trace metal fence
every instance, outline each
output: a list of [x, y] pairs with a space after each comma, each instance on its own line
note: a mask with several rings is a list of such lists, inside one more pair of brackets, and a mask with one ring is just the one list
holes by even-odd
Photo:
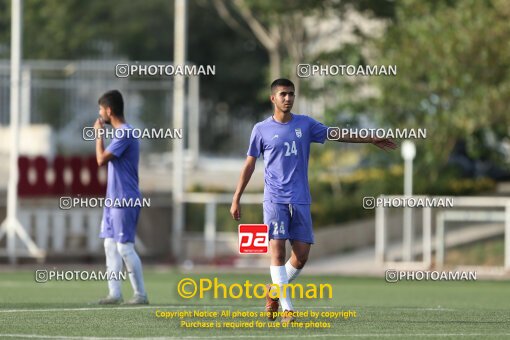
[[[123, 93], [125, 102], [125, 114], [127, 119], [133, 126], [141, 128], [171, 127], [172, 117], [172, 86], [173, 82], [171, 77], [139, 77], [117, 78], [115, 74], [115, 66], [123, 61], [99, 61], [95, 60], [59, 61], [42, 60], [44, 61], [24, 61], [22, 69], [22, 100], [20, 116], [20, 125], [37, 124], [47, 124], [51, 126], [55, 134], [57, 153], [62, 154], [90, 153], [90, 145], [81, 139], [83, 127], [92, 126], [98, 114], [97, 100], [101, 94], [110, 89], [118, 89]], [[198, 154], [198, 127], [189, 124], [198, 124], [199, 111], [199, 77], [187, 77], [187, 91], [188, 99], [186, 108], [187, 126], [178, 128], [184, 128], [186, 148]], [[9, 124], [10, 65], [7, 60], [1, 60], [0, 65], [0, 124], [5, 125]], [[141, 146], [150, 152], [161, 152], [170, 150], [170, 142], [163, 140], [150, 140]], [[167, 62], [150, 62], [160, 64], [171, 65]]]
[[[421, 245], [411, 242], [413, 257], [421, 250], [422, 254], [421, 261], [401, 262], [390, 262], [393, 266], [398, 265], [411, 268], [418, 266], [430, 268], [433, 263], [432, 256], [435, 250], [435, 266], [440, 269], [444, 265], [446, 249], [464, 242], [473, 242], [477, 240], [504, 234], [504, 262], [503, 266], [506, 271], [510, 270], [510, 199], [503, 197], [453, 197], [453, 207], [448, 209], [424, 207], [422, 218], [422, 241]], [[387, 208], [380, 206], [376, 208], [375, 225], [375, 250], [376, 262], [382, 265], [388, 265], [388, 227], [386, 220]], [[449, 232], [447, 227], [449, 222], [462, 222], [466, 224], [476, 222], [486, 222], [500, 224], [492, 226], [485, 224], [479, 224], [469, 228], [463, 226], [454, 238], [448, 236]], [[388, 199], [403, 198], [407, 196], [383, 196]], [[418, 198], [433, 198], [433, 196], [412, 196]], [[433, 231], [433, 213], [435, 217], [435, 235]], [[435, 242], [431, 241], [435, 238]]]

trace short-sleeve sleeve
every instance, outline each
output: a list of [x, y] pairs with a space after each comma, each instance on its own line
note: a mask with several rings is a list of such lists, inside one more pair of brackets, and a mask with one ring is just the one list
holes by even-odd
[[257, 158], [260, 156], [263, 150], [263, 144], [262, 137], [259, 132], [256, 125], [254, 127], [251, 134], [249, 146], [247, 154], [247, 156], [251, 156]]
[[311, 142], [324, 144], [325, 140], [326, 140], [327, 136], [328, 127], [323, 124], [312, 118], [310, 118], [310, 134]]
[[120, 157], [130, 144], [129, 133], [124, 133], [119, 136], [120, 138], [115, 137], [110, 144], [105, 150], [111, 153], [116, 157]]

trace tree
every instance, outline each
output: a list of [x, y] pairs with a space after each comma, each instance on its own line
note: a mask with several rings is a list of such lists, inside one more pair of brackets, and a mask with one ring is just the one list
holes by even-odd
[[[231, 2], [231, 8], [221, 0], [215, 0], [214, 4], [219, 14], [232, 29], [244, 31], [246, 25], [266, 50], [269, 58], [269, 78], [273, 80], [282, 76], [282, 53], [285, 49], [285, 56], [290, 57], [292, 65], [296, 65], [303, 61], [306, 38], [304, 23], [305, 16], [323, 10], [326, 3], [309, 0], [297, 2], [288, 0], [280, 1], [261, 0], [257, 1], [235, 0]], [[299, 79], [294, 71], [287, 76], [294, 82], [297, 92], [299, 88]], [[239, 23], [238, 17], [242, 18], [245, 24]]]
[[501, 142], [508, 139], [510, 116], [507, 109], [510, 96], [510, 46], [508, 42], [510, 35], [510, 3], [498, 0], [484, 1], [469, 0], [445, 2], [441, 1], [425, 2], [414, 0], [398, 3], [396, 19], [386, 34], [377, 44], [378, 50], [377, 57], [378, 63], [398, 65], [398, 77], [382, 77], [375, 79], [374, 83], [381, 93], [369, 102], [380, 121], [390, 127], [416, 127], [427, 128], [428, 139], [419, 145], [418, 160], [422, 172], [429, 174], [431, 180], [436, 180], [444, 167], [455, 144], [460, 139], [466, 141], [470, 155], [474, 157], [482, 156], [502, 160], [500, 150]]
[[[267, 51], [269, 62], [269, 79], [273, 80], [280, 77], [289, 77], [294, 83], [298, 93], [302, 80], [297, 75], [296, 68], [298, 64], [315, 61], [321, 51], [317, 51], [309, 46], [325, 33], [315, 29], [325, 18], [337, 18], [341, 23], [349, 11], [356, 11], [362, 13], [368, 13], [375, 18], [384, 18], [393, 17], [393, 11], [394, 5], [392, 1], [357, 0], [337, 1], [331, 0], [321, 1], [307, 0], [298, 2], [290, 0], [277, 1], [265, 0], [234, 0], [230, 2], [225, 2], [221, 0], [213, 0], [218, 13], [231, 28], [239, 32], [250, 31]], [[329, 34], [336, 35], [340, 33], [337, 25]], [[360, 33], [355, 26], [353, 34]], [[287, 61], [286, 66], [283, 61]]]

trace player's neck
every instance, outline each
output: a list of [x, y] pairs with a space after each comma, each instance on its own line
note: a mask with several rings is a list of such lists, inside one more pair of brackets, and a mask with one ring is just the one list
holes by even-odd
[[123, 119], [111, 119], [111, 124], [115, 129], [119, 128], [124, 124], [126, 124], [126, 121]]
[[292, 114], [289, 110], [289, 112], [284, 112], [279, 110], [275, 110], [273, 114], [273, 119], [278, 122], [281, 123], [285, 123], [289, 122], [292, 118]]

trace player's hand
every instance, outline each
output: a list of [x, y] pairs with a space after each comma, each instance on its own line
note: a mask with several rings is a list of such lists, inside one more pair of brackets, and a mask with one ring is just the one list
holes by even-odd
[[104, 123], [102, 119], [101, 118], [97, 118], [95, 122], [93, 127], [94, 127], [95, 130], [102, 129], [104, 128]]
[[230, 209], [230, 213], [234, 220], [239, 221], [241, 217], [241, 208], [239, 203], [235, 201], [233, 201]]
[[392, 140], [388, 138], [374, 138], [374, 139], [372, 142], [374, 145], [386, 151], [396, 149], [397, 147], [396, 143]]

